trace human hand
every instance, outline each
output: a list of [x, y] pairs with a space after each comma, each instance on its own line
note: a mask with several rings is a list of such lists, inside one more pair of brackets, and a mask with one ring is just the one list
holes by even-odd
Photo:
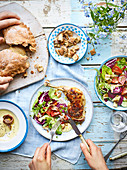
[[80, 146], [87, 162], [90, 167], [95, 170], [103, 170], [101, 169], [106, 170], [108, 170], [108, 168], [105, 161], [103, 156], [102, 153], [101, 148], [99, 148], [89, 139], [87, 140], [86, 140], [90, 148], [90, 154], [87, 149], [87, 148], [84, 143], [81, 143]]
[[[14, 13], [9, 11], [4, 11], [0, 13], [0, 30], [4, 28], [6, 28], [13, 25], [17, 25], [21, 23], [20, 19], [21, 18]], [[4, 38], [2, 37], [0, 37], [0, 44], [4, 42]]]
[[30, 170], [51, 170], [51, 148], [49, 144], [47, 143], [45, 143], [41, 148], [37, 148], [35, 152], [34, 156], [32, 160], [29, 164], [29, 166]]
[[9, 86], [9, 82], [13, 80], [13, 78], [11, 77], [0, 77], [0, 92], [1, 92], [5, 91], [8, 87]]

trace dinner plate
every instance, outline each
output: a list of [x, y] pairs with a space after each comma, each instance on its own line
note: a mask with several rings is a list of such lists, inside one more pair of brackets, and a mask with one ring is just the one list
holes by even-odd
[[[118, 111], [123, 111], [127, 110], [127, 108], [120, 106], [116, 107], [118, 108], [113, 107], [113, 102], [109, 101], [105, 102], [104, 99], [103, 101], [97, 90], [96, 85], [96, 80], [97, 72], [94, 80], [94, 87], [96, 94], [101, 102], [105, 105], [111, 109]], [[100, 70], [105, 63], [115, 58], [123, 58], [123, 57], [127, 58], [127, 56], [119, 55], [121, 56], [115, 56], [108, 59], [103, 62], [100, 67], [99, 70], [100, 72]]]
[[[92, 100], [86, 88], [80, 83], [75, 80], [71, 79], [63, 78], [59, 78], [61, 79], [54, 79], [49, 82], [52, 84], [58, 86], [62, 85], [66, 86], [75, 87], [79, 88], [83, 93], [85, 95], [86, 101], [86, 106], [85, 104], [86, 110], [86, 114], [85, 121], [81, 124], [79, 124], [77, 125], [79, 129], [81, 132], [82, 133], [87, 129], [91, 122], [93, 115], [93, 105]], [[71, 131], [67, 132], [63, 132], [62, 135], [55, 135], [53, 139], [55, 141], [67, 141], [72, 139], [76, 137], [78, 137], [77, 136], [73, 129]], [[50, 139], [50, 132], [47, 132], [49, 131], [43, 129], [42, 125], [39, 125], [31, 116], [31, 120], [33, 125], [38, 132], [43, 136], [49, 139]], [[47, 91], [51, 88], [50, 87], [46, 87], [43, 85], [36, 90], [31, 99], [30, 103], [30, 107], [29, 111], [31, 115], [31, 113], [33, 104], [36, 99], [38, 95], [38, 92]], [[63, 99], [65, 102], [65, 97], [63, 94]]]
[[[48, 40], [48, 49], [52, 57], [57, 61], [63, 64], [72, 64], [77, 62], [83, 58], [87, 50], [87, 40], [86, 35], [83, 30], [79, 27], [73, 24], [68, 23], [64, 23], [64, 24], [59, 25], [54, 29], [53, 30], [50, 34]], [[79, 49], [76, 54], [78, 54], [79, 58], [77, 61], [75, 61], [71, 58], [62, 56], [59, 56], [55, 51], [54, 44], [53, 42], [55, 38], [60, 32], [64, 31], [65, 30], [70, 30], [74, 32], [74, 36], [76, 36], [76, 34], [81, 37], [81, 42], [77, 44], [79, 47]]]
[[10, 111], [15, 115], [19, 122], [19, 129], [16, 135], [17, 136], [15, 136], [11, 139], [7, 141], [0, 141], [0, 152], [8, 152], [13, 150], [19, 147], [24, 141], [27, 135], [28, 131], [28, 122], [26, 116], [24, 112], [19, 106], [12, 102], [5, 100], [0, 100], [0, 110], [3, 109], [9, 110]]

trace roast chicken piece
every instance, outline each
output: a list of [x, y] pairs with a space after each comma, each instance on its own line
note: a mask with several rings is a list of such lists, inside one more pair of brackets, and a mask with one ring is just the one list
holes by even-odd
[[63, 92], [69, 101], [68, 108], [68, 116], [72, 118], [75, 121], [79, 122], [83, 122], [85, 118], [85, 107], [84, 107], [86, 103], [85, 97], [82, 91], [79, 89], [75, 87], [61, 86], [57, 86], [51, 85], [47, 80], [44, 85], [50, 87], [55, 88]]

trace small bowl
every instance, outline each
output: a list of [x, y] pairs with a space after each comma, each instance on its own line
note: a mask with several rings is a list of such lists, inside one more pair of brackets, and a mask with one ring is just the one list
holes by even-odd
[[[64, 23], [64, 24], [59, 25], [55, 28], [52, 31], [49, 36], [48, 41], [48, 49], [52, 57], [57, 61], [63, 64], [73, 64], [77, 62], [83, 58], [87, 50], [87, 39], [86, 35], [83, 30], [79, 27], [73, 24], [68, 23]], [[53, 40], [54, 42], [55, 37], [61, 32], [65, 30], [70, 30], [72, 31], [79, 36], [80, 36], [81, 40], [81, 42], [76, 45], [78, 45], [80, 49], [78, 50], [76, 54], [78, 54], [79, 58], [77, 61], [74, 61], [72, 58], [61, 56], [58, 55], [55, 50]]]
[[[125, 107], [119, 106], [116, 108], [113, 106], [113, 102], [109, 101], [109, 99], [106, 103], [104, 100], [103, 101], [97, 90], [96, 85], [96, 76], [98, 76], [96, 72], [96, 75], [94, 81], [94, 87], [96, 94], [101, 102], [105, 105], [111, 109], [118, 111], [123, 111], [127, 110], [127, 108]], [[119, 55], [121, 56], [115, 56], [108, 59], [103, 62], [100, 67], [99, 70], [100, 72], [100, 70], [104, 64], [111, 60], [115, 58], [127, 58], [127, 56]]]
[[12, 138], [9, 140], [5, 140], [5, 142], [3, 138], [3, 140], [0, 140], [0, 152], [8, 152], [13, 150], [19, 147], [24, 141], [27, 135], [28, 131], [28, 121], [26, 116], [23, 110], [16, 104], [10, 101], [4, 100], [0, 100], [0, 110], [7, 110], [13, 113], [14, 115], [18, 120], [19, 124], [19, 128], [16, 135]]

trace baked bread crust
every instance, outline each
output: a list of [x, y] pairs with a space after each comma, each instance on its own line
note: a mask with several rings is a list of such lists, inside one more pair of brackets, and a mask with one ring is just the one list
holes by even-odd
[[18, 53], [13, 51], [10, 49], [5, 49], [1, 51], [0, 52], [0, 76], [4, 77], [9, 76], [13, 77], [18, 74], [24, 73], [29, 67], [29, 63], [27, 61], [28, 57], [26, 55], [22, 55]]
[[28, 47], [30, 51], [35, 52], [36, 50], [36, 44], [35, 39], [31, 31], [30, 32], [30, 28], [28, 27], [23, 23], [22, 23], [18, 25], [11, 26], [5, 29], [3, 29], [3, 33], [5, 40], [6, 44], [11, 45], [22, 45], [24, 47]]

